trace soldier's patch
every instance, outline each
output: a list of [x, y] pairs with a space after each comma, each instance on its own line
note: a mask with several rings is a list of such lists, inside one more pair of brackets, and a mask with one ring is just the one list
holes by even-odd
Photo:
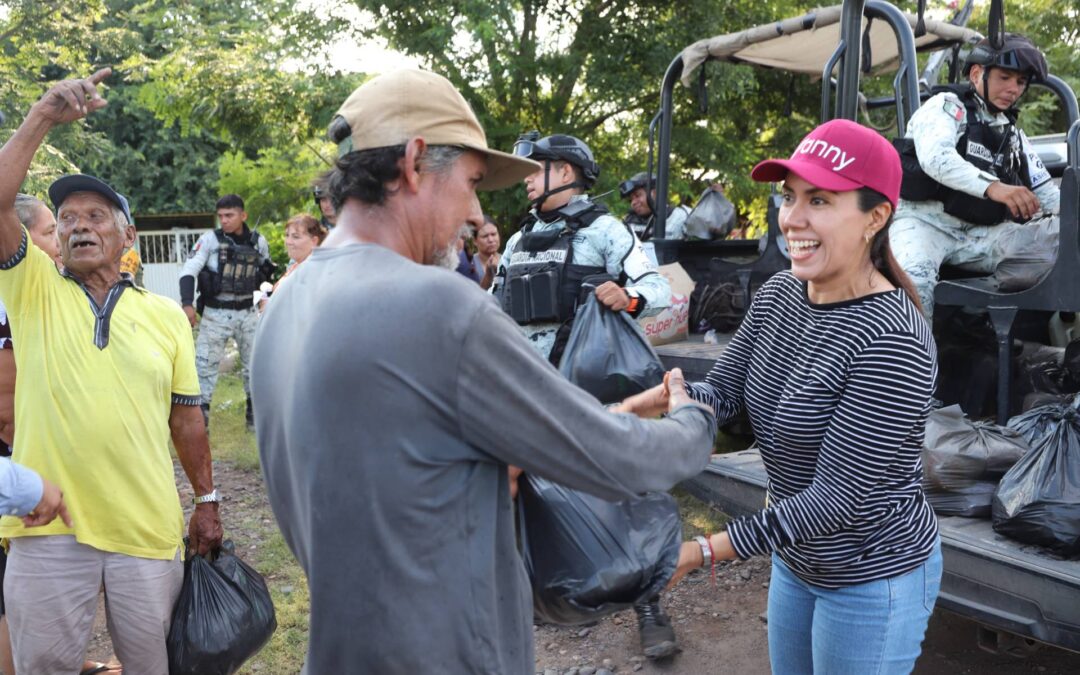
[[965, 115], [965, 111], [963, 106], [949, 100], [945, 100], [943, 106], [946, 113], [957, 121], [963, 120]]

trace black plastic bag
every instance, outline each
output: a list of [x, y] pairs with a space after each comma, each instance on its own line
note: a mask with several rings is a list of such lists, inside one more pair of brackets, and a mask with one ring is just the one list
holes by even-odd
[[723, 239], [735, 228], [738, 222], [736, 210], [734, 206], [721, 192], [710, 187], [704, 191], [693, 208], [685, 223], [685, 234], [687, 239]]
[[[1074, 406], [1051, 405], [1040, 422], [1045, 431], [1038, 437], [1028, 454], [1014, 465], [1002, 479], [994, 496], [992, 511], [994, 531], [1018, 541], [1045, 546], [1061, 556], [1072, 557], [1080, 555], [1080, 415]], [[1035, 409], [1025, 415], [1030, 415], [1043, 409]]]
[[584, 305], [577, 313], [559, 367], [560, 372], [568, 379], [606, 404], [621, 401], [627, 397], [650, 388], [662, 382], [665, 370], [655, 351], [634, 320], [626, 313], [612, 311], [600, 304], [595, 295], [591, 294]]
[[1008, 427], [1017, 431], [1027, 440], [1029, 447], [1033, 448], [1037, 446], [1044, 435], [1053, 431], [1067, 414], [1069, 410], [1075, 411], [1080, 404], [1080, 397], [1076, 397], [1057, 402], [1050, 402], [1013, 417], [1008, 421]]
[[238, 671], [244, 662], [256, 653], [267, 643], [277, 627], [273, 603], [263, 578], [253, 569], [236, 556], [232, 540], [226, 540], [214, 560], [193, 554], [186, 560], [183, 586], [172, 616], [172, 622], [167, 639], [170, 675], [229, 675]]
[[532, 584], [535, 615], [545, 622], [566, 625], [587, 623], [652, 598], [666, 586], [675, 572], [682, 539], [682, 529], [677, 503], [667, 493], [652, 493], [624, 502], [611, 502], [526, 474], [521, 478], [518, 505], [519, 531], [523, 559]]
[[1059, 221], [1057, 216], [1047, 215], [1041, 218], [1032, 220], [1002, 235], [994, 244], [994, 253], [999, 262], [993, 275], [1000, 291], [1016, 291], [1031, 288], [1049, 273], [1056, 261], [1059, 238]]
[[704, 332], [713, 329], [720, 333], [730, 333], [735, 331], [739, 326], [746, 313], [746, 298], [743, 290], [737, 282], [723, 282], [714, 285], [698, 284], [690, 295], [690, 330], [694, 332]]
[[1016, 357], [1014, 367], [1015, 378], [1013, 384], [1014, 398], [1018, 397], [1022, 402], [1021, 410], [1026, 411], [1052, 401], [1071, 399], [1070, 394], [1076, 393], [1077, 388], [1064, 364], [1066, 349], [1026, 341], [1022, 343], [1021, 353]]
[[940, 516], [990, 517], [993, 494], [1000, 479], [1027, 451], [1028, 444], [1018, 431], [987, 422], [969, 420], [957, 404], [931, 412], [927, 419], [923, 454], [924, 476], [923, 487], [928, 501]]

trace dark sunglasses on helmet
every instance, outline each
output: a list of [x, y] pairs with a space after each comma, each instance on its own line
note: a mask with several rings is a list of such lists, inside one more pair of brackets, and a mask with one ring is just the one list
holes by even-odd
[[525, 139], [518, 139], [513, 146], [513, 154], [520, 157], [528, 158], [533, 156], [537, 149], [537, 145], [534, 141]]

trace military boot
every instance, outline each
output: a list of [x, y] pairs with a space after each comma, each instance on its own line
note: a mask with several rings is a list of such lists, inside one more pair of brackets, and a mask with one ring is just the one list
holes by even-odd
[[651, 659], [659, 659], [673, 655], [679, 650], [671, 620], [659, 605], [659, 595], [646, 603], [640, 603], [633, 606], [638, 617], [641, 644], [644, 654]]
[[247, 428], [249, 431], [254, 430], [254, 418], [252, 400], [250, 393], [246, 398], [246, 409], [245, 416]]

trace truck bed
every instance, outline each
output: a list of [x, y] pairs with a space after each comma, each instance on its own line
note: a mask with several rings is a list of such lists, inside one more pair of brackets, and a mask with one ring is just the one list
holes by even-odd
[[[989, 627], [1074, 651], [1080, 651], [1080, 562], [1061, 559], [1040, 547], [1021, 544], [995, 533], [989, 520], [954, 517], [939, 517], [944, 563], [944, 572], [938, 606], [973, 619]], [[704, 473], [682, 485], [688, 492], [735, 517], [756, 511], [764, 505], [766, 480], [765, 470], [757, 449], [715, 455]], [[660, 346], [657, 351], [668, 368], [681, 367], [690, 381], [703, 378], [725, 345], [703, 345], [700, 341]]]

